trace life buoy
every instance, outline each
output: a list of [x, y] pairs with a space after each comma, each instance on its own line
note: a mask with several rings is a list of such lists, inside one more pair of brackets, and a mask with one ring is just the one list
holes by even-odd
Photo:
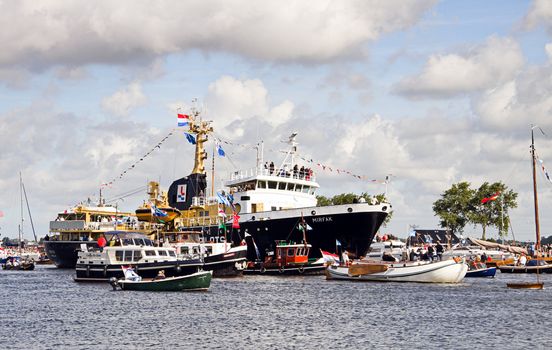
[[298, 270], [299, 273], [302, 274], [304, 273], [304, 267], [302, 266], [300, 266]]
[[260, 272], [262, 274], [264, 274], [266, 272], [266, 268], [265, 267], [261, 267]]
[[282, 274], [283, 274], [285, 270], [284, 271], [284, 267], [280, 267], [279, 269], [279, 273]]

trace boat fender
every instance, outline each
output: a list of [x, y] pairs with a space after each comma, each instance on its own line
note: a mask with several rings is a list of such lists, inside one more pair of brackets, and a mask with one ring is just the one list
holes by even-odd
[[261, 267], [260, 269], [260, 273], [263, 274], [266, 272], [266, 268], [265, 267]]
[[107, 265], [104, 266], [104, 271], [103, 272], [105, 278], [107, 275]]
[[181, 268], [179, 264], [178, 265], [177, 263], [176, 268], [177, 273], [180, 273], [181, 272]]
[[284, 273], [284, 267], [280, 267], [279, 269], [279, 273], [282, 274]]
[[302, 266], [300, 266], [298, 270], [299, 273], [302, 274], [304, 273], [304, 267]]
[[111, 277], [109, 280], [109, 282], [112, 287], [114, 291], [117, 290], [118, 284], [117, 278], [115, 277]]
[[462, 260], [462, 258], [460, 257], [453, 257], [453, 259], [456, 263], [460, 263]]
[[87, 265], [86, 270], [87, 277], [90, 277], [90, 267], [91, 266]]

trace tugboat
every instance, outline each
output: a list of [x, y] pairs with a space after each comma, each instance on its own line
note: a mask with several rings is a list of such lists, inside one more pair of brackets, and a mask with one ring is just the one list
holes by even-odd
[[97, 248], [88, 249], [86, 245], [83, 245], [83, 250], [78, 252], [78, 259], [76, 267], [76, 276], [74, 280], [79, 282], [108, 281], [112, 278], [120, 278], [124, 277], [123, 267], [131, 265], [142, 278], [154, 278], [162, 269], [166, 277], [183, 276], [192, 274], [202, 270], [203, 263], [200, 258], [183, 260], [177, 258], [175, 249], [168, 246], [155, 246], [153, 242], [143, 234], [115, 231], [105, 233], [108, 240], [106, 246]]
[[[262, 148], [257, 156], [257, 165], [252, 169], [234, 172], [225, 183], [227, 189], [209, 197], [205, 196], [207, 184], [204, 161], [207, 157], [204, 145], [213, 130], [209, 122], [202, 120], [196, 110], [191, 112], [188, 132], [195, 135], [195, 164], [191, 175], [176, 180], [171, 184], [168, 194], [169, 205], [181, 211], [181, 216], [174, 220], [175, 227], [181, 231], [200, 233], [207, 242], [232, 242], [232, 246], [238, 246], [247, 235], [251, 235], [254, 246], [248, 245], [247, 260], [252, 261], [264, 261], [267, 253], [276, 251], [276, 242], [287, 241], [301, 242], [302, 233], [298, 226], [303, 217], [309, 229], [309, 258], [321, 258], [320, 249], [332, 253], [337, 253], [337, 242], [353, 257], [365, 256], [377, 231], [392, 208], [388, 203], [373, 204], [362, 202], [350, 204], [317, 207], [316, 191], [319, 187], [314, 172], [307, 166], [296, 163], [297, 153], [296, 133], [292, 134], [287, 142], [290, 147], [285, 158], [279, 166], [263, 161]], [[220, 211], [240, 216], [239, 229], [231, 227], [232, 219], [224, 219], [221, 226]]]

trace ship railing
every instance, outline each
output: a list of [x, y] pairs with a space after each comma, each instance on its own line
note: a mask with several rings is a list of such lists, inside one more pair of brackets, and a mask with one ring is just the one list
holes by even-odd
[[291, 169], [274, 169], [272, 170], [264, 168], [250, 168], [252, 169], [240, 170], [233, 172], [230, 176], [230, 181], [247, 179], [253, 177], [261, 175], [264, 176], [273, 176], [283, 178], [289, 178], [298, 179], [315, 182], [316, 181], [316, 177], [313, 172], [300, 172], [302, 171], [295, 172]]

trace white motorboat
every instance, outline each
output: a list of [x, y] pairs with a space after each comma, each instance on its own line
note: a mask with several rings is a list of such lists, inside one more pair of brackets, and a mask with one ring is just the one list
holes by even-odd
[[343, 280], [362, 281], [401, 282], [443, 283], [458, 283], [462, 281], [466, 274], [469, 266], [461, 259], [457, 258], [451, 260], [432, 262], [404, 262], [396, 263], [374, 262], [356, 262], [348, 266], [329, 266], [326, 270], [327, 279]]

